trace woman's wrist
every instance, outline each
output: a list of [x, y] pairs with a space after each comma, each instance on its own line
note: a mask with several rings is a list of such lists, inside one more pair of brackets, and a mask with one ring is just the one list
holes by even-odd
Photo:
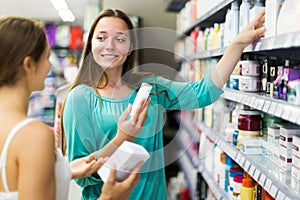
[[241, 50], [242, 51], [250, 44], [244, 43], [238, 40], [238, 38], [237, 38], [233, 40], [231, 45], [235, 50], [237, 48]]
[[113, 144], [117, 146], [119, 146], [125, 141], [131, 141], [135, 138], [131, 136], [124, 132], [119, 129], [118, 130], [118, 131], [116, 135], [112, 141]]

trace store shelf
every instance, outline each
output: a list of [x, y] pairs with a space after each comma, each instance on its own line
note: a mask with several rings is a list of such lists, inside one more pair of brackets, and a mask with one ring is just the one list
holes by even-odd
[[180, 147], [182, 152], [188, 156], [189, 160], [192, 165], [194, 169], [197, 169], [199, 165], [199, 161], [200, 161], [198, 156], [189, 145], [188, 141], [190, 141], [189, 135], [185, 129], [180, 129], [177, 133], [176, 138], [175, 136], [176, 141]]
[[204, 28], [213, 26], [214, 23], [221, 23], [225, 21], [225, 17], [228, 7], [229, 9], [232, 1], [233, 3], [233, 0], [224, 0], [220, 2], [220, 3], [203, 15], [198, 19], [185, 31], [181, 34], [179, 35], [177, 39], [182, 39], [188, 36], [195, 27], [199, 26], [201, 29]]
[[289, 49], [295, 47], [300, 47], [300, 32], [296, 32], [292, 33], [284, 34], [273, 37], [267, 38], [263, 38], [258, 40], [251, 45], [250, 45], [243, 51], [246, 52], [265, 51], [270, 50], [275, 51], [273, 50], [280, 49]]
[[214, 179], [211, 173], [207, 170], [206, 169], [205, 165], [201, 162], [199, 164], [198, 170], [202, 175], [202, 176], [205, 180], [207, 184], [212, 191], [216, 198], [216, 199], [221, 200], [228, 200], [230, 199], [227, 194], [224, 190], [224, 189], [220, 187], [220, 186]]
[[178, 162], [179, 165], [185, 175], [186, 182], [189, 189], [191, 199], [194, 200], [198, 199], [196, 197], [197, 192], [196, 188], [197, 180], [197, 169], [194, 168], [187, 155], [183, 152], [180, 153], [182, 156], [179, 157]]
[[285, 183], [281, 182], [279, 178], [274, 176], [274, 172], [279, 168], [276, 164], [266, 158], [262, 155], [248, 155], [244, 154], [236, 149], [233, 145], [225, 141], [222, 137], [211, 130], [211, 129], [200, 122], [197, 126], [209, 137], [227, 154], [246, 171], [252, 176], [254, 180], [258, 182], [272, 197], [276, 199], [295, 200], [300, 199], [299, 195], [297, 195], [294, 191], [290, 189], [290, 186]]
[[269, 97], [265, 96], [264, 96], [260, 93], [248, 93], [228, 88], [223, 88], [224, 92], [222, 96], [223, 98], [237, 102], [251, 107], [264, 112], [275, 116], [286, 120], [296, 124], [300, 125], [300, 107], [283, 100], [273, 99]]
[[[280, 35], [275, 37], [267, 38], [263, 38], [258, 40], [252, 44], [245, 48], [244, 53], [257, 53], [265, 55], [269, 55], [281, 57], [283, 59], [294, 59], [300, 57], [300, 32], [294, 32], [296, 33], [291, 33]], [[219, 57], [223, 55], [226, 49], [226, 47], [223, 48], [206, 51], [199, 52], [195, 54], [181, 58], [175, 60], [178, 62], [185, 62], [192, 61], [198, 59], [205, 59], [215, 57]]]

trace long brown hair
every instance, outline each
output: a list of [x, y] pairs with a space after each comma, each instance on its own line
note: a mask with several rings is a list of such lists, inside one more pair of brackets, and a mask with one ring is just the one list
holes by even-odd
[[34, 61], [38, 61], [46, 47], [47, 41], [44, 29], [44, 25], [41, 21], [33, 19], [26, 18], [14, 16], [1, 16], [0, 19], [0, 83], [0, 87], [4, 85], [13, 85], [19, 80], [20, 76], [20, 69], [25, 58], [25, 57], [30, 56]]
[[[115, 17], [123, 20], [127, 24], [130, 35], [130, 41], [131, 49], [130, 53], [127, 57], [123, 65], [122, 74], [122, 82], [124, 82], [131, 87], [138, 82], [137, 79], [141, 80], [140, 76], [133, 75], [133, 70], [132, 70], [135, 66], [135, 61], [137, 40], [134, 30], [133, 32], [134, 27], [128, 15], [120, 10], [107, 9], [100, 12], [93, 22], [89, 31], [88, 37], [84, 47], [78, 73], [70, 88], [70, 91], [77, 86], [81, 84], [84, 84], [94, 88], [98, 87], [103, 88], [107, 86], [108, 82], [108, 77], [105, 72], [103, 68], [96, 63], [93, 57], [92, 52], [92, 39], [94, 34], [95, 28], [100, 20], [105, 17]], [[64, 106], [63, 104], [61, 115], [61, 142], [62, 150], [65, 155], [66, 152], [66, 144], [64, 135], [63, 120], [63, 112]], [[66, 98], [64, 103], [65, 105]]]

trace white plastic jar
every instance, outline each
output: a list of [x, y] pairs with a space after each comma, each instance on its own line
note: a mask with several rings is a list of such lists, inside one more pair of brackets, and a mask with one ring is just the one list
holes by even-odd
[[261, 81], [259, 77], [249, 76], [241, 76], [239, 80], [239, 89], [240, 91], [251, 92], [256, 92], [260, 91], [261, 83]]
[[240, 74], [243, 76], [260, 76], [260, 63], [256, 60], [246, 60], [242, 61], [239, 61], [240, 69]]

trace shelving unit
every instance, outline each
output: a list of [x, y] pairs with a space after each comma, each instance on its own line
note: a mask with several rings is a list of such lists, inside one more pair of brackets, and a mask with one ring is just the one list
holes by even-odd
[[227, 154], [238, 164], [253, 177], [253, 179], [259, 183], [270, 195], [276, 199], [295, 200], [300, 198], [300, 196], [298, 195], [292, 190], [284, 183], [283, 183], [276, 177], [271, 173], [279, 167], [274, 163], [261, 155], [247, 155], [243, 153], [238, 150], [231, 144], [225, 141], [222, 136], [217, 134], [205, 125], [202, 123], [198, 123], [198, 128], [209, 137]]
[[[191, 135], [196, 127], [217, 145], [248, 173], [252, 176], [254, 180], [258, 183], [275, 199], [289, 200], [300, 199], [300, 196], [291, 188], [289, 184], [282, 182], [278, 176], [280, 167], [267, 158], [263, 155], [247, 155], [241, 152], [234, 146], [226, 141], [221, 133], [218, 134], [201, 122], [190, 122], [190, 119], [185, 118], [180, 121], [181, 131]], [[300, 125], [300, 106], [290, 103], [286, 101], [272, 98], [265, 93], [256, 93], [244, 92], [232, 89], [224, 88], [224, 93], [221, 97], [225, 99], [245, 105], [266, 113], [270, 114], [293, 123]], [[272, 58], [276, 57], [283, 60], [299, 60], [300, 56], [300, 32], [295, 32], [272, 37], [259, 39], [244, 50], [243, 54], [253, 55], [258, 58]], [[214, 23], [224, 22], [226, 13], [233, 0], [224, 0], [192, 23], [187, 29], [177, 36], [177, 41], [184, 44], [184, 39], [187, 38], [196, 27], [203, 29], [208, 27], [212, 27]], [[206, 168], [199, 157], [198, 170], [201, 174], [215, 195], [217, 199], [229, 199], [227, 194], [215, 181], [212, 174]], [[196, 60], [202, 60], [221, 57], [224, 53], [227, 47], [206, 51], [197, 52], [196, 54], [186, 55], [175, 60], [179, 63], [192, 63]], [[189, 163], [194, 159], [190, 155], [185, 157], [190, 159]], [[180, 142], [185, 149], [184, 141], [180, 141]]]

